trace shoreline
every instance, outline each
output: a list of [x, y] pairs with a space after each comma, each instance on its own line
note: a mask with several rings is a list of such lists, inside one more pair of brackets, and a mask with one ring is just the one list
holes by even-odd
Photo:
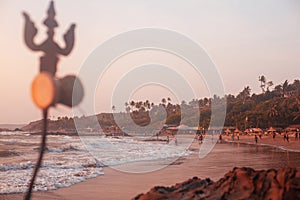
[[[118, 166], [109, 166], [103, 167], [103, 175], [88, 179], [82, 182], [66, 187], [61, 188], [54, 190], [32, 192], [32, 199], [35, 200], [42, 199], [49, 200], [53, 199], [78, 200], [86, 198], [89, 199], [130, 199], [134, 197], [139, 193], [145, 192], [155, 185], [171, 185], [175, 182], [179, 182], [194, 176], [194, 171], [190, 171], [189, 173], [182, 173], [178, 174], [183, 164], [188, 164], [193, 163], [197, 155], [194, 151], [198, 149], [199, 145], [195, 142], [189, 147], [193, 153], [187, 156], [181, 157], [170, 164], [164, 166], [160, 169], [156, 171], [143, 173], [128, 173], [117, 170]], [[25, 194], [26, 193], [18, 193], [16, 194], [0, 194], [0, 200], [11, 199], [22, 200]], [[144, 165], [148, 163], [145, 161], [142, 162], [130, 163], [124, 165], [136, 165], [140, 164]], [[126, 185], [129, 179], [131, 187], [127, 187], [124, 191], [124, 185]], [[173, 174], [170, 176], [164, 176], [167, 174]], [[98, 189], [100, 188], [105, 188], [105, 190]], [[149, 161], [151, 164], [153, 161]], [[123, 191], [120, 193], [117, 191]], [[183, 170], [187, 172], [184, 168]], [[139, 183], [143, 182], [143, 184]]]
[[223, 136], [223, 141], [227, 143], [238, 143], [247, 145], [257, 145], [270, 147], [279, 149], [280, 150], [292, 152], [296, 152], [300, 153], [300, 140], [296, 141], [295, 140], [294, 138], [291, 138], [289, 142], [283, 140], [283, 136], [279, 135], [278, 134], [274, 140], [272, 137], [273, 136], [263, 136], [262, 139], [258, 139], [258, 143], [256, 144], [254, 138], [254, 136], [248, 136], [242, 135], [238, 141], [236, 137], [235, 136], [235, 140], [232, 140], [231, 136]]
[[[205, 164], [206, 168], [197, 167], [203, 165], [203, 161], [208, 162], [205, 160], [199, 159], [198, 155], [198, 151], [200, 147], [197, 140], [190, 145], [189, 150], [193, 152], [191, 155], [180, 158], [173, 163], [165, 166], [161, 169], [156, 171], [138, 174], [122, 172], [110, 167], [103, 167], [103, 171], [104, 175], [95, 177], [70, 186], [53, 190], [33, 192], [33, 199], [42, 199], [49, 200], [54, 199], [77, 200], [86, 198], [91, 199], [130, 199], [141, 193], [149, 192], [149, 189], [159, 185], [170, 186], [196, 176], [200, 177], [202, 179], [209, 178], [215, 181], [221, 178], [234, 167], [242, 165], [239, 163], [232, 164], [232, 163], [221, 165], [216, 168], [212, 167], [210, 163]], [[223, 138], [224, 144], [237, 143], [248, 145], [255, 146], [253, 136], [241, 136], [239, 141], [230, 141], [231, 137], [224, 136]], [[23, 199], [24, 194], [0, 194], [0, 200], [11, 199]], [[266, 142], [273, 138], [268, 139], [266, 136], [259, 142], [259, 146], [267, 145], [273, 145]], [[293, 143], [293, 151], [300, 149], [300, 142], [296, 146]], [[282, 138], [277, 138], [276, 142], [280, 145], [283, 141]], [[207, 157], [212, 157], [212, 155], [208, 155]], [[276, 147], [280, 150], [280, 146]]]

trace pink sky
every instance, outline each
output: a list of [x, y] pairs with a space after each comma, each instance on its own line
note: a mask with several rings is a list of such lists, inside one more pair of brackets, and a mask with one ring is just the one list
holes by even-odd
[[[300, 4], [299, 0], [249, 0], [239, 1], [235, 0], [221, 1], [212, 0], [202, 1], [195, 0], [186, 2], [166, 0], [162, 2], [157, 0], [150, 1], [144, 0], [126, 1], [77, 1], [65, 0], [55, 2], [57, 14], [56, 18], [60, 25], [55, 33], [58, 43], [62, 44], [62, 36], [71, 23], [75, 22], [77, 26], [76, 31], [76, 46], [69, 57], [61, 57], [58, 74], [60, 76], [78, 72], [82, 64], [91, 52], [104, 41], [117, 34], [134, 29], [149, 27], [162, 28], [176, 31], [189, 37], [204, 47], [216, 65], [223, 80], [226, 93], [236, 94], [248, 84], [256, 94], [260, 92], [258, 76], [262, 74], [277, 85], [287, 79], [291, 82], [299, 77], [300, 57]], [[33, 105], [30, 95], [30, 85], [33, 78], [38, 72], [38, 60], [41, 53], [34, 53], [28, 50], [23, 41], [23, 31], [24, 21], [21, 14], [24, 10], [30, 14], [39, 30], [38, 41], [42, 41], [45, 37], [45, 28], [42, 24], [49, 2], [45, 0], [41, 1], [31, 0], [22, 1], [16, 0], [1, 0], [0, 5], [0, 23], [1, 27], [0, 44], [1, 103], [0, 123], [26, 123], [40, 118], [40, 111]], [[66, 115], [71, 112], [67, 109], [59, 106], [58, 110], [52, 110], [50, 116]], [[100, 105], [96, 106], [99, 112], [109, 110], [109, 105]]]

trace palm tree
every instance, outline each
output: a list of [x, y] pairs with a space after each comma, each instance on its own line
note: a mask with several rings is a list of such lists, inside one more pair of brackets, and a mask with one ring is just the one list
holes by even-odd
[[131, 101], [130, 104], [131, 110], [133, 111], [135, 106], [135, 102], [133, 101]]
[[142, 101], [139, 101], [135, 103], [135, 106], [138, 111], [141, 107], [142, 107], [143, 103]]
[[149, 111], [151, 108], [151, 104], [149, 100], [146, 100], [145, 102], [145, 106]]
[[245, 104], [246, 99], [250, 97], [251, 90], [249, 86], [245, 86], [247, 87], [244, 87], [243, 91], [239, 93], [238, 98], [239, 96], [242, 100], [243, 104]]
[[200, 109], [204, 104], [203, 98], [202, 100], [201, 98], [198, 102], [199, 106]]
[[165, 107], [166, 106], [166, 102], [167, 102], [165, 98], [164, 97], [161, 101], [163, 106]]
[[125, 109], [127, 113], [130, 112], [130, 107], [128, 102], [125, 102], [124, 106], [125, 104]]
[[206, 107], [209, 101], [208, 98], [205, 97], [203, 100], [204, 107], [205, 105]]
[[299, 117], [300, 119], [300, 101], [298, 97], [296, 97], [297, 103], [298, 111], [296, 115], [293, 119], [293, 121], [296, 121]]
[[127, 113], [130, 113], [131, 109], [130, 106], [128, 106], [125, 108]]
[[266, 79], [267, 78], [263, 75], [261, 76], [259, 76], [260, 86], [262, 90], [263, 93], [265, 93]]
[[294, 88], [294, 89], [299, 91], [300, 89], [300, 80], [296, 79], [297, 80], [294, 80], [293, 84], [292, 84]]
[[283, 92], [282, 85], [277, 85], [277, 87], [276, 85], [274, 89], [277, 94], [278, 95], [282, 96], [283, 94]]
[[129, 103], [127, 102], [125, 102], [124, 106], [125, 104], [125, 111], [128, 113], [130, 113], [131, 109], [131, 107]]
[[287, 91], [289, 84], [287, 79], [283, 84], [282, 87], [283, 92], [285, 93]]
[[279, 112], [277, 108], [277, 105], [273, 105], [270, 110], [268, 115], [270, 116], [268, 117], [274, 117], [279, 116]]
[[273, 81], [268, 81], [267, 84], [267, 91], [269, 92], [270, 91], [269, 88], [273, 86], [273, 84], [274, 86]]

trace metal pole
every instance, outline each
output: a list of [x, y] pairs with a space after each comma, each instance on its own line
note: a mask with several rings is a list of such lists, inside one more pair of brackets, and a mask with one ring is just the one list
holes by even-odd
[[47, 127], [47, 123], [48, 109], [44, 109], [43, 112], [43, 133], [40, 147], [40, 151], [38, 160], [36, 164], [32, 178], [26, 195], [24, 199], [25, 200], [29, 200], [31, 199], [31, 195], [35, 179], [39, 170], [40, 166], [42, 162], [43, 157], [46, 145]]

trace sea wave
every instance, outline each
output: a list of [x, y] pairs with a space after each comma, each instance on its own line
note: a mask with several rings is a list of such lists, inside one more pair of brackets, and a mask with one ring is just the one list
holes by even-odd
[[65, 145], [64, 147], [58, 148], [47, 148], [47, 152], [58, 153], [60, 153], [68, 151], [82, 151], [86, 152], [87, 150], [83, 147], [79, 145]]
[[[175, 145], [174, 141], [169, 144], [138, 141], [131, 138], [94, 138], [86, 145], [82, 144], [79, 137], [60, 136], [58, 137], [49, 137], [47, 150], [36, 181], [34, 191], [42, 191], [55, 189], [63, 187], [67, 187], [74, 184], [103, 174], [102, 167], [107, 166], [112, 166], [124, 164], [131, 162], [148, 161], [189, 155], [192, 153], [183, 147]], [[22, 152], [22, 157], [14, 159], [13, 163], [0, 164], [0, 175], [1, 179], [0, 186], [0, 193], [4, 194], [13, 193], [22, 193], [26, 191], [30, 180], [35, 163], [32, 156], [37, 156], [36, 151], [34, 155], [30, 145], [28, 151]], [[8, 145], [21, 143], [26, 142], [37, 141], [38, 137], [33, 135], [33, 138], [23, 137], [16, 139], [2, 139], [10, 142]], [[96, 153], [99, 156], [90, 156]], [[14, 143], [13, 140], [19, 140]]]
[[86, 147], [89, 152], [98, 160], [102, 162], [106, 166], [113, 166], [118, 165], [135, 162], [157, 160], [171, 158], [176, 158], [190, 155], [193, 153], [187, 149], [187, 145], [177, 145], [173, 142], [168, 143], [170, 144], [161, 143], [157, 143], [138, 141], [134, 139], [106, 138], [92, 138], [85, 140]]
[[[40, 169], [39, 174], [35, 183], [34, 191], [42, 191], [56, 189], [63, 187], [67, 187], [76, 183], [78, 183], [90, 178], [97, 177], [95, 176], [103, 175], [101, 163], [94, 161], [80, 162], [82, 163], [75, 162], [71, 162], [61, 161], [59, 162], [47, 161], [42, 164]], [[13, 193], [21, 193], [25, 192], [28, 186], [32, 173], [35, 163], [31, 162], [25, 162], [25, 163], [6, 165], [0, 165], [0, 175], [1, 179], [0, 188], [0, 193], [4, 194]]]
[[4, 132], [0, 132], [0, 135], [3, 136], [28, 136], [31, 134], [29, 132], [15, 131], [2, 131]]

